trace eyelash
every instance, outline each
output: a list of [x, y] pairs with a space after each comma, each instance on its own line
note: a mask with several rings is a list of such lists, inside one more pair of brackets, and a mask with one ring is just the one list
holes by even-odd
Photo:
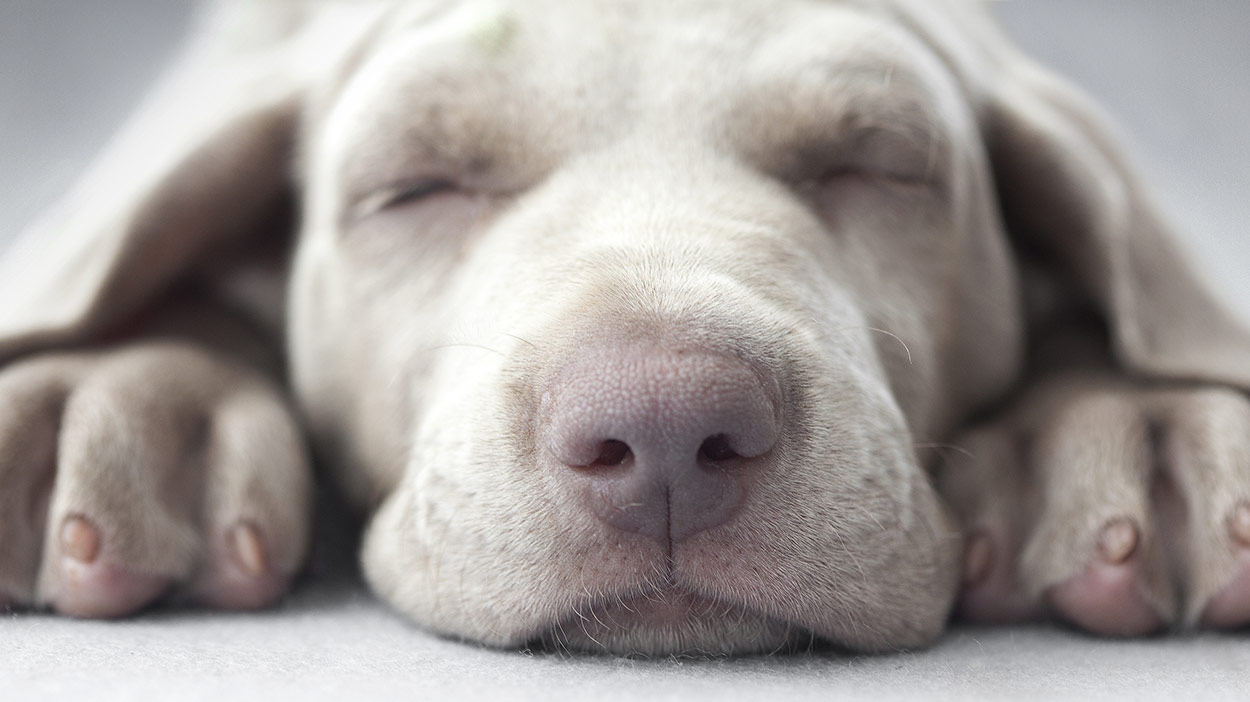
[[419, 201], [441, 193], [459, 191], [459, 187], [454, 181], [442, 178], [431, 179], [402, 184], [383, 189], [361, 199], [355, 208], [358, 218], [364, 217]]
[[909, 188], [919, 188], [928, 187], [933, 184], [928, 180], [905, 174], [894, 174], [868, 168], [846, 167], [840, 167], [831, 169], [816, 176], [794, 181], [793, 186], [798, 192], [811, 195], [844, 182], [878, 187]]
[[422, 199], [445, 191], [454, 190], [459, 187], [453, 182], [446, 179], [432, 179], [398, 187], [385, 195], [383, 201], [378, 209], [386, 209]]

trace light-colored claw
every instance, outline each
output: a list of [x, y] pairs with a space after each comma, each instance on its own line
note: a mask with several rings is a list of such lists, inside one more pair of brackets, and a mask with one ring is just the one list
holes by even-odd
[[253, 577], [259, 577], [265, 574], [268, 568], [264, 545], [258, 531], [253, 525], [246, 523], [240, 523], [231, 528], [228, 537], [234, 559], [243, 572]]
[[89, 564], [94, 562], [100, 554], [100, 533], [86, 518], [79, 515], [71, 515], [64, 520], [60, 533], [60, 546], [64, 555], [82, 564]]
[[1120, 564], [1126, 562], [1136, 550], [1139, 543], [1139, 533], [1137, 528], [1127, 517], [1110, 521], [1103, 529], [1098, 538], [1098, 544], [1101, 555], [1109, 564]]

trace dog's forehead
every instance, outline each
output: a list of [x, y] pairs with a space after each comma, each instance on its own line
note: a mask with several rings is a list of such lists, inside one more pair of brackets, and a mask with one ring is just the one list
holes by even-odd
[[[888, 85], [897, 97], [926, 92], [942, 69], [923, 39], [914, 35], [888, 0], [755, 1], [699, 0], [677, 3], [646, 0], [558, 3], [551, 0], [471, 0], [452, 3], [408, 3], [394, 8], [329, 107], [342, 113], [336, 121], [358, 135], [401, 134], [436, 122], [468, 136], [482, 120], [524, 122], [528, 134], [495, 135], [501, 143], [535, 136], [532, 130], [546, 131], [536, 138], [558, 152], [558, 140], [570, 143], [591, 133], [598, 139], [644, 124], [653, 129], [702, 129], [704, 133], [734, 129], [735, 112], [749, 112], [778, 99], [794, 111], [806, 97], [819, 104], [830, 85], [836, 87], [841, 101], [865, 87]], [[479, 128], [473, 139], [492, 139]]]
[[831, 54], [888, 57], [893, 41], [910, 24], [898, 20], [911, 14], [892, 0], [693, 0], [675, 3], [658, 0], [591, 0], [574, 4], [550, 0], [460, 0], [456, 2], [401, 3], [388, 17], [388, 30], [378, 35], [382, 46], [404, 43], [429, 51], [459, 51], [467, 59], [495, 60], [518, 69], [518, 61], [558, 57], [567, 73], [628, 64], [640, 69], [672, 64], [675, 57], [687, 65], [715, 61], [727, 70], [726, 61], [744, 60], [759, 52], [800, 54], [822, 47]]

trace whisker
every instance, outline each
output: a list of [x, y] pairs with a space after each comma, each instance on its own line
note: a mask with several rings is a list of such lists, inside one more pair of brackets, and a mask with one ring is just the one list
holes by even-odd
[[426, 353], [460, 347], [484, 350], [506, 357], [507, 354], [497, 349], [485, 345], [465, 342], [452, 342], [444, 344], [430, 346], [419, 350], [419, 353]]
[[908, 344], [898, 335], [885, 329], [875, 327], [863, 326], [853, 326], [837, 328], [833, 327], [814, 317], [807, 317], [810, 321], [829, 331], [842, 333], [856, 329], [860, 329], [885, 335], [897, 341], [903, 348], [906, 354], [909, 365], [914, 365], [914, 360], [912, 352]]
[[904, 349], [907, 355], [907, 358], [909, 365], [914, 365], [914, 363], [911, 350], [906, 342], [899, 336], [893, 333], [883, 329], [871, 327], [864, 327], [866, 330], [886, 335], [896, 340]]
[[533, 348], [538, 348], [537, 345], [517, 335], [511, 334], [512, 333], [500, 332], [505, 336], [509, 337], [527, 345]]
[[914, 446], [921, 449], [948, 450], [955, 451], [971, 459], [975, 460], [976, 456], [973, 452], [963, 447], [957, 445], [936, 443], [916, 443]]

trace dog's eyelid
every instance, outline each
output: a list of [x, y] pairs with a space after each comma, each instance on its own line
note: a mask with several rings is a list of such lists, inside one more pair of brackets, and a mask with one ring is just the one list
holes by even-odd
[[461, 186], [453, 179], [441, 177], [431, 177], [396, 184], [384, 187], [371, 192], [358, 199], [349, 209], [352, 219], [360, 219], [388, 209], [422, 200], [438, 194], [462, 190]]
[[895, 129], [873, 129], [859, 135], [847, 156], [847, 160], [858, 169], [894, 180], [918, 182], [931, 182], [937, 175], [943, 160], [944, 142], [936, 131], [930, 130], [923, 135]]
[[450, 190], [460, 189], [459, 185], [450, 179], [442, 178], [433, 178], [398, 186], [383, 195], [388, 196], [382, 207], [390, 207], [421, 199], [432, 195]]
[[932, 179], [909, 173], [893, 173], [869, 169], [853, 168], [839, 168], [829, 170], [818, 177], [801, 183], [799, 187], [807, 189], [818, 187], [827, 187], [835, 185], [839, 182], [852, 180], [902, 186], [909, 186], [922, 187], [933, 185]]
[[906, 128], [864, 125], [842, 130], [835, 134], [812, 137], [796, 140], [797, 145], [781, 150], [790, 154], [786, 161], [771, 170], [781, 180], [801, 189], [815, 183], [850, 177], [912, 185], [940, 185], [947, 155], [945, 141], [939, 132], [926, 130], [925, 134]]
[[882, 186], [901, 187], [912, 189], [925, 189], [939, 187], [941, 182], [939, 169], [935, 167], [922, 169], [904, 168], [893, 168], [888, 165], [873, 163], [861, 163], [854, 160], [845, 160], [826, 166], [821, 169], [810, 171], [800, 176], [786, 179], [794, 190], [807, 197], [845, 183], [864, 183]]

